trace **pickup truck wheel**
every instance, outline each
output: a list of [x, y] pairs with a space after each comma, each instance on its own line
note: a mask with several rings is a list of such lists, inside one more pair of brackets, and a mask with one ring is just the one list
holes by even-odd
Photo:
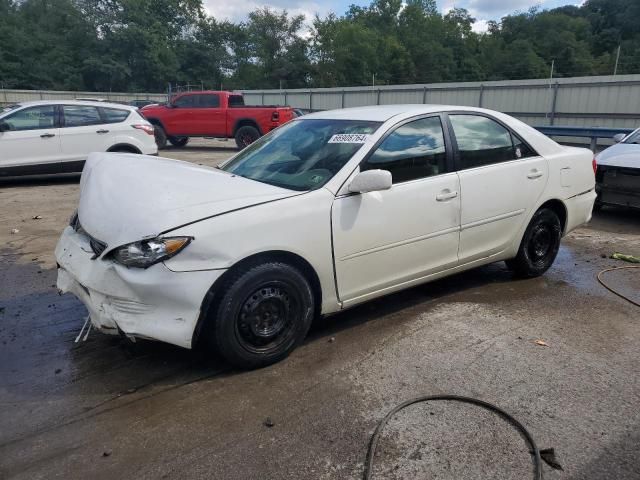
[[189, 137], [176, 137], [170, 136], [168, 137], [167, 137], [169, 141], [174, 147], [178, 147], [179, 148], [183, 147], [188, 143], [189, 139]]
[[312, 322], [314, 311], [314, 299], [311, 287], [304, 275], [297, 269], [287, 264], [279, 262], [270, 262], [265, 264], [255, 265], [236, 272], [226, 283], [220, 300], [215, 308], [214, 325], [210, 330], [214, 348], [230, 363], [240, 368], [249, 369], [263, 367], [284, 359], [305, 337]]
[[167, 142], [167, 137], [166, 133], [164, 129], [161, 125], [155, 124], [154, 125], [154, 135], [156, 144], [158, 148], [158, 149], [162, 149], [166, 148]]
[[516, 257], [506, 262], [508, 267], [514, 271], [518, 276], [529, 278], [540, 276], [550, 268], [556, 257], [559, 249], [562, 233], [561, 223], [557, 214], [552, 210], [544, 208], [535, 213], [525, 232]]
[[235, 136], [235, 140], [238, 148], [242, 149], [246, 147], [255, 141], [260, 137], [260, 133], [255, 127], [249, 126], [243, 126], [238, 129]]

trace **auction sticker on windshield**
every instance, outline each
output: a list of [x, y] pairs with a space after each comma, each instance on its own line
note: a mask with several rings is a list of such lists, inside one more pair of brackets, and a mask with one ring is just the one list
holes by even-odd
[[353, 143], [362, 144], [366, 142], [369, 137], [369, 134], [335, 134], [329, 139], [328, 143]]

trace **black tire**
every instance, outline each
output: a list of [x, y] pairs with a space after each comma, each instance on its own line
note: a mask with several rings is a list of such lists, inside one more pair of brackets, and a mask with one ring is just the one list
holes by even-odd
[[250, 266], [233, 274], [224, 285], [221, 296], [213, 308], [214, 316], [209, 319], [214, 323], [208, 327], [208, 336], [213, 348], [226, 360], [234, 366], [245, 369], [252, 369], [266, 366], [286, 358], [291, 351], [295, 349], [306, 336], [314, 316], [314, 297], [309, 282], [299, 270], [287, 264], [279, 262], [270, 262], [263, 264]]
[[135, 151], [132, 149], [124, 147], [120, 147], [112, 150], [109, 150], [110, 153], [123, 153], [136, 154], [140, 154], [140, 152]]
[[167, 137], [170, 143], [175, 147], [181, 148], [185, 146], [188, 142], [189, 141], [189, 137], [176, 137], [171, 136]]
[[166, 133], [164, 129], [161, 125], [157, 124], [154, 124], [154, 135], [156, 143], [158, 149], [162, 149], [166, 148], [167, 142], [167, 137]]
[[516, 257], [506, 262], [508, 267], [521, 277], [528, 278], [540, 276], [550, 268], [556, 257], [559, 249], [562, 233], [562, 226], [558, 216], [553, 210], [542, 208], [535, 213], [525, 232]]
[[237, 131], [235, 135], [235, 139], [237, 147], [241, 150], [260, 138], [260, 133], [255, 127], [251, 126], [241, 126]]

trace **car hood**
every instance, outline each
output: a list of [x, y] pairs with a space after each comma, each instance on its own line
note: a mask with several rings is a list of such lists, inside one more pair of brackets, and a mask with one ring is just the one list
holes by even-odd
[[620, 143], [607, 148], [597, 155], [596, 160], [598, 165], [632, 168], [640, 168], [640, 145], [636, 144], [630, 144]]
[[156, 157], [130, 154], [92, 153], [87, 160], [81, 179], [78, 213], [83, 229], [93, 237], [105, 243], [111, 248], [146, 238], [152, 238], [183, 225], [235, 210], [296, 195], [300, 193], [240, 177], [212, 168], [200, 166], [185, 162]]

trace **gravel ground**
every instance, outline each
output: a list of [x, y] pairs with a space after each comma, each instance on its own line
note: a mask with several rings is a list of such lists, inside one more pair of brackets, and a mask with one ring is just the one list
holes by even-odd
[[[77, 175], [63, 178], [12, 181], [0, 184], [0, 408], [0, 478], [24, 479], [87, 478], [361, 479], [368, 440], [378, 421], [397, 403], [418, 395], [453, 394], [473, 396], [499, 405], [528, 427], [541, 448], [554, 447], [564, 472], [545, 467], [545, 479], [640, 479], [640, 348], [639, 309], [603, 289], [594, 278], [601, 269], [623, 264], [605, 257], [615, 251], [640, 255], [640, 214], [607, 208], [564, 240], [557, 262], [543, 278], [515, 281], [502, 264], [488, 266], [380, 299], [316, 322], [308, 339], [287, 361], [253, 372], [237, 372], [212, 356], [152, 342], [129, 342], [93, 332], [85, 343], [73, 343], [87, 312], [72, 295], [58, 296], [53, 248], [78, 199]], [[391, 420], [379, 445], [374, 478], [523, 479], [532, 477], [531, 461], [523, 440], [502, 420], [472, 406], [433, 402], [410, 407]], [[234, 153], [233, 143], [202, 140], [181, 149], [166, 149], [161, 155], [213, 166]], [[611, 284], [640, 300], [640, 270], [608, 273]]]

